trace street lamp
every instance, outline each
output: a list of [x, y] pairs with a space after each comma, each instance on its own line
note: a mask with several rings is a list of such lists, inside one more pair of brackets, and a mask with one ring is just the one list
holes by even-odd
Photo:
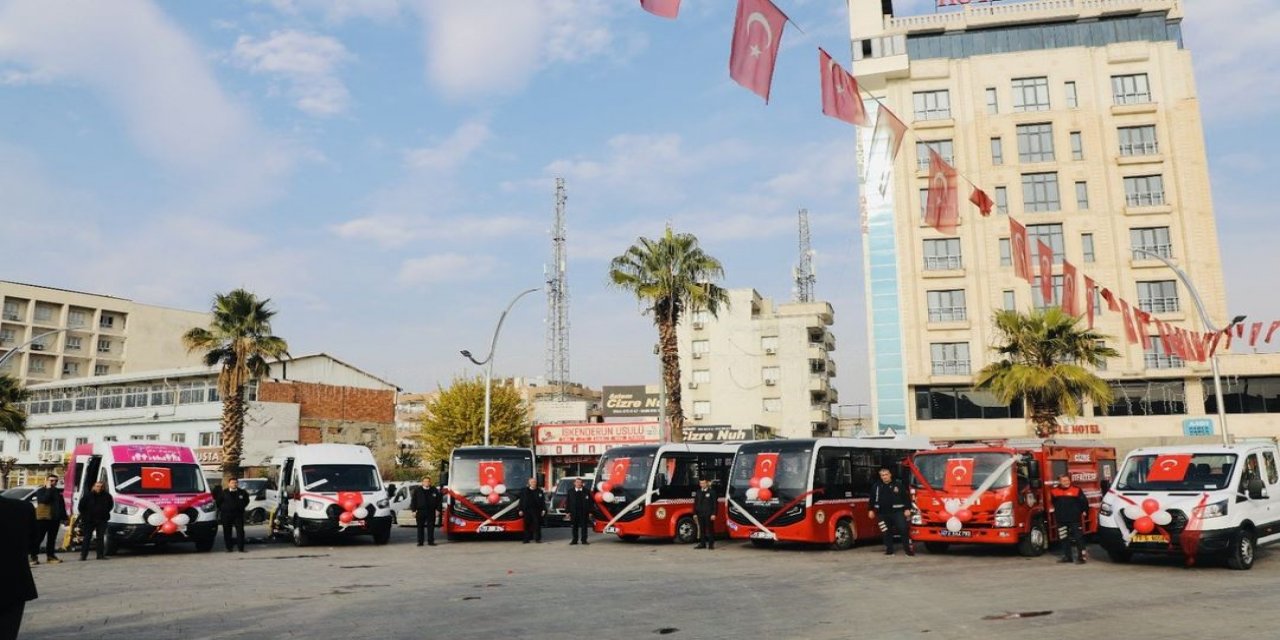
[[[1237, 315], [1223, 329], [1215, 329], [1201, 298], [1197, 290], [1192, 283], [1188, 275], [1180, 269], [1170, 260], [1155, 252], [1140, 248], [1133, 248], [1133, 252], [1145, 255], [1158, 260], [1172, 270], [1190, 291], [1205, 330], [1210, 333], [1221, 333], [1229, 330], [1246, 319], [1246, 315]], [[1216, 405], [1220, 428], [1224, 445], [1230, 444], [1227, 426], [1225, 408], [1223, 398], [1218, 358], [1216, 351], [1210, 358], [1215, 391]]]
[[485, 373], [484, 422], [484, 446], [489, 446], [490, 442], [491, 396], [491, 388], [493, 369], [493, 361], [496, 344], [503, 322], [517, 301], [525, 295], [538, 291], [538, 287], [524, 291], [515, 296], [500, 316], [491, 340], [489, 353], [484, 360], [476, 360], [469, 350], [462, 350], [460, 354], [478, 366], [487, 366]]
[[21, 345], [12, 349], [0, 357], [0, 368], [13, 356], [22, 351], [23, 348], [35, 343], [44, 337], [67, 331], [70, 328], [59, 328], [39, 334]]

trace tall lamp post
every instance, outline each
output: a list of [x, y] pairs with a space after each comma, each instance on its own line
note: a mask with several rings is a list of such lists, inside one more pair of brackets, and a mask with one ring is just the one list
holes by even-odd
[[460, 354], [478, 366], [487, 366], [485, 373], [484, 421], [484, 446], [490, 446], [491, 390], [494, 354], [498, 337], [505, 318], [519, 299], [528, 294], [538, 291], [538, 287], [524, 291], [515, 296], [500, 316], [491, 340], [489, 352], [484, 360], [476, 360], [469, 350], [462, 350]]
[[69, 328], [59, 328], [39, 334], [21, 345], [12, 349], [0, 357], [0, 366], [3, 366], [5, 362], [28, 346], [33, 344], [45, 337], [59, 333], [64, 332], [69, 330]]
[[[1163, 263], [1174, 272], [1190, 292], [1205, 330], [1211, 333], [1220, 333], [1229, 330], [1246, 319], [1246, 315], [1236, 315], [1224, 328], [1215, 329], [1201, 298], [1197, 290], [1192, 283], [1188, 275], [1167, 258], [1155, 252], [1135, 247], [1132, 252], [1156, 259]], [[1216, 405], [1222, 439], [1224, 446], [1230, 444], [1223, 397], [1218, 357], [1216, 353], [1210, 357], [1215, 393]]]

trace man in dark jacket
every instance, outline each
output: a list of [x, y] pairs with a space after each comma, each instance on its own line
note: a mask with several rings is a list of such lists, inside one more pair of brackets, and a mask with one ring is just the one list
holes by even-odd
[[80, 560], [85, 561], [88, 555], [92, 538], [96, 532], [97, 540], [96, 559], [105, 559], [105, 553], [108, 523], [114, 503], [112, 496], [105, 490], [105, 482], [97, 481], [93, 486], [91, 491], [82, 496], [78, 504], [79, 519], [82, 535], [82, 546]]
[[32, 543], [37, 544], [35, 510], [29, 503], [0, 497], [0, 576], [5, 576], [0, 581], [0, 640], [12, 640], [18, 637], [26, 602], [37, 598], [37, 593], [30, 566], [24, 559]]
[[589, 527], [589, 518], [591, 506], [591, 493], [585, 486], [582, 478], [575, 478], [573, 486], [568, 492], [566, 499], [566, 508], [569, 514], [572, 528], [572, 546], [580, 543], [584, 545], [590, 544], [587, 539]]
[[51, 564], [61, 563], [56, 554], [56, 542], [59, 526], [67, 520], [66, 508], [62, 492], [57, 488], [58, 476], [49, 474], [45, 485], [35, 492], [36, 526], [36, 535], [30, 548], [30, 562], [32, 566], [39, 564], [39, 555], [41, 539], [45, 542], [46, 561]]
[[227, 487], [218, 495], [217, 502], [219, 516], [223, 529], [223, 534], [226, 551], [230, 553], [233, 549], [233, 538], [232, 527], [236, 528], [234, 541], [238, 541], [238, 548], [239, 552], [245, 552], [245, 510], [250, 501], [248, 492], [240, 488], [237, 479], [233, 478], [228, 481]]
[[707, 478], [702, 478], [699, 482], [699, 486], [694, 495], [694, 512], [699, 531], [699, 544], [694, 548], [699, 549], [714, 549], [714, 526], [716, 518], [717, 502], [717, 497]]
[[519, 498], [519, 515], [523, 518], [524, 532], [523, 543], [528, 544], [531, 539], [541, 544], [541, 532], [542, 520], [546, 510], [545, 493], [537, 484], [536, 478], [531, 477]]
[[894, 555], [894, 535], [901, 535], [906, 555], [914, 556], [914, 548], [909, 536], [907, 520], [911, 512], [911, 497], [903, 483], [894, 480], [891, 470], [882, 467], [879, 471], [880, 482], [873, 486], [869, 507], [869, 517], [875, 518], [879, 515], [883, 541], [886, 549], [885, 555]]
[[1057, 486], [1051, 489], [1050, 494], [1056, 523], [1061, 528], [1065, 527], [1067, 535], [1061, 541], [1065, 555], [1059, 562], [1070, 564], [1073, 560], [1072, 548], [1079, 550], [1074, 560], [1078, 564], [1085, 564], [1085, 545], [1082, 533], [1082, 521], [1090, 509], [1087, 498], [1079, 487], [1073, 486], [1069, 474], [1064, 474], [1059, 477]]
[[434, 537], [437, 515], [442, 510], [442, 497], [439, 489], [433, 486], [431, 477], [423, 477], [420, 486], [411, 489], [411, 497], [410, 510], [414, 510], [417, 529], [417, 546], [423, 546], [425, 537], [426, 543], [430, 546], [435, 546]]

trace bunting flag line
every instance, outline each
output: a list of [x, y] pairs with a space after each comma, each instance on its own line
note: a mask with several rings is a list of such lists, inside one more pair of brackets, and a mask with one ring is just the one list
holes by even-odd
[[[887, 192], [889, 176], [907, 130], [907, 126], [884, 105], [880, 104], [877, 111], [876, 123], [873, 133], [871, 158], [879, 160], [880, 174], [875, 177], [879, 192], [882, 196]], [[869, 167], [873, 164], [868, 162]]]
[[958, 219], [958, 208], [955, 170], [934, 150], [930, 148], [930, 173], [927, 197], [925, 223], [947, 235], [955, 235]]
[[654, 15], [665, 18], [672, 19], [677, 19], [680, 4], [680, 0], [640, 0], [640, 4], [643, 9]]
[[1272, 322], [1266, 334], [1264, 342], [1269, 344], [1271, 342], [1273, 335], [1280, 327], [1280, 320]]
[[772, 79], [777, 57], [778, 49], [787, 18], [770, 0], [739, 0], [729, 63], [731, 79], [760, 96], [768, 103]]
[[1144, 350], [1151, 350], [1150, 325], [1152, 318], [1148, 312], [1137, 307], [1132, 308], [1135, 321], [1135, 326]]
[[1177, 351], [1173, 345], [1173, 339], [1170, 326], [1166, 322], [1156, 319], [1155, 323], [1159, 339], [1157, 346], [1166, 356], [1173, 356], [1177, 355]]
[[1096, 293], [1096, 284], [1088, 275], [1084, 276], [1085, 288], [1085, 294], [1087, 314], [1087, 325], [1090, 330], [1094, 329], [1095, 318], [1094, 304]]
[[1111, 291], [1105, 287], [1101, 287], [1101, 295], [1108, 305], [1108, 310], [1112, 312], [1119, 312], [1121, 308], [1117, 301], [1117, 299]]
[[1123, 299], [1119, 299], [1119, 303], [1122, 315], [1124, 325], [1126, 341], [1130, 344], [1134, 344], [1139, 342], [1133, 323], [1133, 316], [1129, 304]]
[[1257, 340], [1262, 330], [1263, 326], [1263, 322], [1256, 322], [1251, 324], [1250, 331], [1249, 346], [1252, 347], [1256, 346]]
[[1011, 260], [1013, 264], [1015, 275], [1029, 283], [1033, 282], [1029, 249], [1027, 241], [1027, 233], [1025, 227], [1011, 217], [1009, 219]]
[[1244, 333], [1245, 327], [1243, 323], [1239, 323], [1235, 325], [1234, 324], [1237, 336], [1242, 339], [1244, 338]]
[[986, 192], [975, 186], [973, 191], [969, 199], [970, 202], [977, 206], [982, 216], [986, 217], [990, 215], [994, 205], [993, 201], [986, 193]]
[[856, 79], [841, 66], [823, 49], [819, 47], [820, 71], [822, 98], [822, 112], [826, 115], [859, 126], [866, 126], [867, 116]]
[[1042, 303], [1046, 306], [1050, 306], [1054, 304], [1053, 295], [1053, 279], [1052, 275], [1053, 255], [1052, 248], [1041, 240], [1037, 239], [1037, 257], [1039, 268], [1039, 285]]
[[1073, 264], [1064, 259], [1063, 262], [1063, 276], [1062, 297], [1060, 305], [1064, 313], [1073, 317], [1077, 317], [1080, 312], [1078, 305], [1077, 282], [1077, 269]]

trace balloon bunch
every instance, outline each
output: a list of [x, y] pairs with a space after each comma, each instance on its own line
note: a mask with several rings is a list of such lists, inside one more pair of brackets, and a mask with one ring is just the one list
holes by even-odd
[[343, 510], [339, 515], [338, 519], [341, 524], [345, 525], [349, 524], [355, 520], [363, 519], [368, 516], [368, 511], [366, 507], [362, 506], [363, 495], [357, 492], [341, 492], [339, 495], [339, 505]]
[[749, 487], [746, 492], [746, 499], [752, 501], [768, 501], [772, 499], [773, 495], [771, 490], [774, 481], [772, 477], [765, 476], [763, 477], [752, 477], [749, 481]]
[[598, 502], [614, 502], [616, 495], [611, 491], [614, 487], [611, 482], [606, 481], [601, 483], [599, 486], [599, 490], [595, 495], [595, 500]]
[[506, 484], [498, 483], [494, 485], [485, 484], [480, 486], [480, 493], [485, 496], [488, 504], [497, 504], [501, 499], [502, 495], [506, 493], [507, 489]]
[[945, 525], [948, 531], [957, 532], [963, 528], [963, 524], [969, 522], [972, 518], [972, 513], [964, 504], [960, 499], [951, 498], [943, 500], [944, 515], [946, 519]]
[[171, 505], [165, 507], [159, 512], [153, 512], [147, 517], [147, 521], [150, 525], [158, 528], [164, 534], [171, 535], [185, 529], [190, 520], [188, 515], [180, 512], [177, 506]]
[[1158, 501], [1153, 498], [1147, 498], [1140, 504], [1129, 505], [1124, 508], [1124, 514], [1134, 521], [1134, 530], [1140, 534], [1147, 534], [1152, 532], [1157, 525], [1162, 526], [1168, 525], [1172, 520], [1171, 514], [1167, 511], [1162, 510]]

